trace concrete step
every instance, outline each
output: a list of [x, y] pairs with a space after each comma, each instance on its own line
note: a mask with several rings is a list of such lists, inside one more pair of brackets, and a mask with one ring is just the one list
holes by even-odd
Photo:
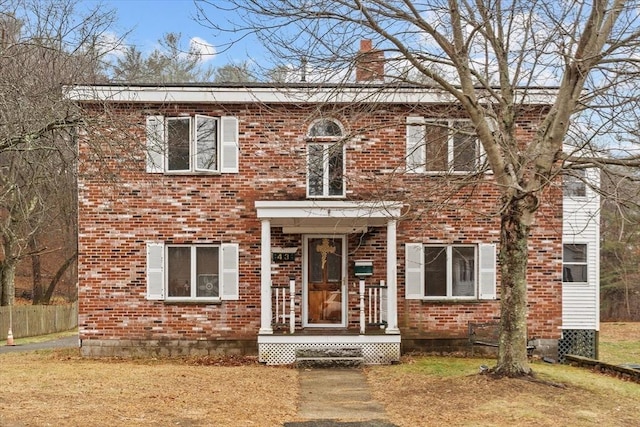
[[355, 368], [364, 366], [364, 356], [361, 348], [357, 347], [336, 347], [334, 348], [320, 348], [300, 349], [296, 350], [296, 366], [300, 368]]

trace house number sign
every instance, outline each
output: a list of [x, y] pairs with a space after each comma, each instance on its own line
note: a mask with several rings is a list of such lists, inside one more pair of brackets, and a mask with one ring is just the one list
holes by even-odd
[[272, 261], [275, 262], [295, 261], [295, 252], [273, 252], [272, 255]]

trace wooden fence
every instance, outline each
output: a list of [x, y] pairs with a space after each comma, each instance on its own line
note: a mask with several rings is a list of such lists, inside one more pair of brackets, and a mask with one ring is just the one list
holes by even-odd
[[10, 316], [12, 319], [12, 332], [14, 338], [19, 338], [42, 335], [71, 330], [78, 326], [78, 304], [77, 301], [73, 303], [64, 305], [24, 305], [8, 307], [6, 306], [0, 307], [0, 340], [6, 340], [10, 324]]

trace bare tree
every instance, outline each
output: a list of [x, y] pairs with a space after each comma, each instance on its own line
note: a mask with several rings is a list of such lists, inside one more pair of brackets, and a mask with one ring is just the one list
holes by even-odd
[[159, 40], [160, 47], [152, 51], [146, 58], [143, 53], [134, 46], [127, 47], [122, 56], [116, 58], [111, 68], [112, 80], [130, 83], [189, 83], [210, 81], [214, 75], [214, 69], [203, 64], [203, 55], [196, 44], [191, 43], [188, 47], [184, 47], [181, 33], [168, 32], [164, 34], [163, 38]]
[[255, 82], [256, 80], [251, 70], [250, 65], [246, 60], [244, 62], [228, 64], [218, 68], [215, 71], [213, 81], [216, 83], [240, 83]]
[[[38, 288], [40, 272], [39, 255], [54, 251], [64, 252], [63, 259], [73, 257], [77, 249], [75, 234], [75, 204], [71, 195], [75, 194], [75, 145], [74, 132], [79, 120], [76, 106], [62, 95], [62, 83], [103, 81], [101, 59], [112, 46], [105, 44], [105, 31], [113, 21], [115, 14], [95, 9], [82, 14], [76, 12], [77, 0], [57, 0], [45, 2], [34, 0], [16, 0], [0, 2], [0, 26], [2, 37], [0, 48], [0, 171], [0, 237], [4, 255], [0, 261], [1, 305], [13, 305], [15, 294], [15, 268], [20, 260], [32, 258], [38, 297], [43, 298], [53, 290], [50, 283], [47, 290]], [[43, 247], [40, 243], [41, 237], [47, 234], [55, 234], [54, 247]]]
[[[637, 96], [639, 23], [637, 2], [620, 0], [548, 2], [536, 0], [478, 1], [342, 0], [295, 1], [291, 0], [218, 0], [199, 2], [201, 21], [218, 30], [233, 30], [240, 40], [251, 34], [261, 39], [274, 57], [291, 64], [305, 57], [310, 69], [324, 69], [326, 78], [348, 81], [356, 52], [352, 50], [360, 38], [372, 39], [376, 49], [385, 52], [388, 67], [383, 77], [387, 90], [396, 83], [440, 90], [448, 95], [470, 120], [483, 148], [501, 198], [500, 206], [501, 326], [498, 361], [493, 373], [500, 376], [520, 376], [531, 374], [526, 352], [527, 277], [528, 241], [541, 201], [558, 176], [569, 167], [602, 167], [612, 163], [637, 166], [639, 157], [626, 151], [635, 141], [630, 132], [638, 125], [633, 115]], [[526, 145], [519, 142], [517, 120], [526, 113], [526, 105], [535, 88], [541, 86], [554, 86], [547, 108], [542, 109], [533, 137]], [[214, 18], [214, 7], [238, 9], [245, 22], [228, 29]], [[612, 142], [619, 146], [615, 157], [610, 156]], [[572, 147], [570, 152], [563, 152], [563, 144]], [[619, 138], [602, 137], [618, 132]]]
[[640, 254], [640, 219], [639, 204], [640, 189], [637, 182], [628, 178], [634, 177], [634, 173], [627, 173], [627, 177], [620, 179], [621, 171], [617, 176], [604, 175], [602, 182], [602, 189], [613, 196], [602, 203], [601, 251], [601, 297], [602, 317], [609, 320], [619, 320], [636, 321], [640, 319], [640, 286], [637, 281], [640, 276], [640, 267], [637, 262]]

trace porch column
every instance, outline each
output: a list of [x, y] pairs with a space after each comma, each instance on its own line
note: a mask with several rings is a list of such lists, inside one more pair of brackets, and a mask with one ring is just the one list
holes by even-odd
[[261, 223], [261, 326], [258, 334], [273, 334], [272, 323], [272, 312], [271, 267], [271, 233], [270, 220], [262, 218]]
[[397, 321], [397, 252], [396, 219], [389, 219], [387, 223], [387, 258], [386, 262], [387, 278], [387, 326], [385, 332], [388, 334], [400, 334]]

